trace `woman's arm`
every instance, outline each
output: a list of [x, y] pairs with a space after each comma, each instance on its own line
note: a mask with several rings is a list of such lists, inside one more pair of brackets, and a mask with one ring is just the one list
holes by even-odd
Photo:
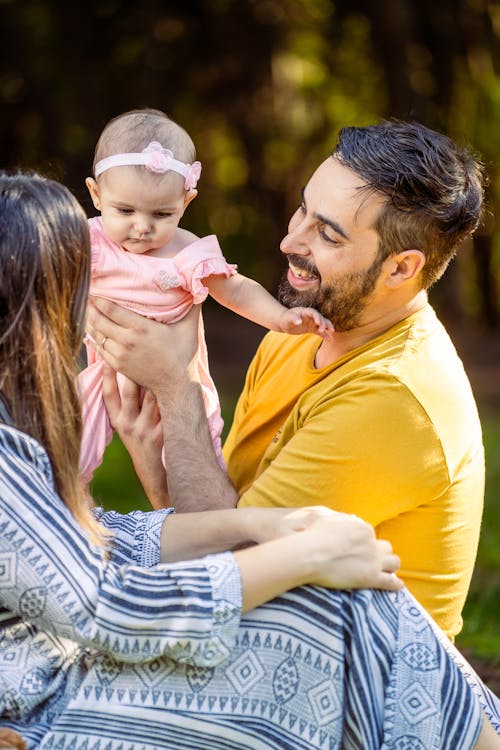
[[404, 585], [395, 574], [400, 562], [388, 542], [377, 540], [372, 527], [354, 516], [333, 513], [329, 518], [319, 518], [303, 531], [293, 536], [287, 536], [247, 549], [234, 553], [240, 572], [242, 584], [242, 611], [246, 612], [297, 586], [309, 584], [339, 589], [368, 588], [379, 588], [394, 591], [399, 590]]
[[208, 288], [210, 295], [225, 307], [246, 318], [271, 330], [293, 334], [314, 333], [321, 335], [333, 330], [332, 323], [322, 316], [316, 309], [300, 307], [288, 309], [279, 302], [259, 283], [238, 273], [229, 277], [218, 275], [211, 276], [203, 280], [204, 285]]
[[263, 508], [252, 508], [171, 515], [164, 520], [161, 535], [161, 560], [168, 561], [186, 559], [229, 549], [244, 542], [253, 541], [259, 544], [233, 553], [241, 574], [244, 612], [254, 608], [288, 590], [307, 583], [340, 589], [363, 588], [382, 588], [397, 591], [403, 584], [394, 574], [399, 566], [399, 558], [393, 554], [390, 543], [376, 539], [373, 528], [357, 517], [332, 511], [322, 506], [291, 510]]

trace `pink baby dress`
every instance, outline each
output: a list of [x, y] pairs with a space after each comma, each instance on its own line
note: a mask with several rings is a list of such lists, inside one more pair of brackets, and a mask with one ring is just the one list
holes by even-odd
[[[100, 216], [89, 220], [92, 252], [90, 294], [106, 298], [145, 316], [166, 323], [173, 323], [184, 317], [194, 304], [203, 302], [209, 292], [201, 280], [212, 275], [233, 276], [236, 272], [236, 265], [227, 263], [223, 256], [216, 235], [210, 235], [194, 241], [172, 258], [165, 258], [129, 253], [104, 235]], [[103, 360], [88, 337], [86, 341], [88, 365], [79, 375], [78, 381], [82, 412], [83, 431], [80, 459], [80, 472], [85, 483], [91, 480], [93, 471], [102, 461], [103, 455], [113, 433], [102, 396]], [[204, 402], [215, 450], [220, 462], [224, 466], [221, 450], [221, 433], [223, 425], [217, 392], [209, 371], [202, 316], [199, 321], [199, 350], [198, 365]], [[118, 388], [122, 389], [123, 377], [118, 372]]]

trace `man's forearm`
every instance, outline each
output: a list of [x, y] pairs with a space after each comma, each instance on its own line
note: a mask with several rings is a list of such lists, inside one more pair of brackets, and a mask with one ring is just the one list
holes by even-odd
[[205, 410], [200, 385], [187, 377], [174, 384], [169, 384], [168, 391], [157, 394], [163, 428], [168, 488], [170, 503], [179, 512], [187, 512], [216, 509], [235, 508], [238, 498], [237, 493], [219, 464], [213, 445]]

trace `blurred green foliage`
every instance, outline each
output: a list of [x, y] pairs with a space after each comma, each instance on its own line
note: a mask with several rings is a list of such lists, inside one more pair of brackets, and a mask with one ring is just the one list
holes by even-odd
[[500, 525], [498, 521], [500, 514], [500, 413], [496, 418], [492, 416], [483, 418], [483, 425], [486, 456], [487, 476], [484, 513], [477, 561], [468, 598], [463, 612], [464, 626], [457, 640], [457, 645], [467, 647], [474, 654], [500, 666]]
[[500, 202], [500, 176], [497, 164], [500, 142], [500, 0], [382, 0], [92, 0], [60, 3], [55, 0], [0, 0], [0, 161], [4, 167], [33, 166], [65, 181], [89, 211], [93, 211], [83, 183], [91, 168], [94, 144], [106, 120], [119, 113], [143, 105], [166, 110], [192, 133], [204, 167], [199, 197], [186, 214], [185, 224], [196, 233], [217, 232], [227, 257], [239, 264], [242, 271], [273, 289], [280, 274], [278, 244], [309, 173], [332, 149], [338, 129], [347, 124], [366, 124], [384, 117], [411, 117], [444, 131], [461, 142], [472, 143], [485, 160], [491, 180], [486, 221], [474, 244], [463, 247], [462, 257], [435, 291], [434, 299], [453, 319], [495, 328], [499, 319], [500, 234], [494, 217]]

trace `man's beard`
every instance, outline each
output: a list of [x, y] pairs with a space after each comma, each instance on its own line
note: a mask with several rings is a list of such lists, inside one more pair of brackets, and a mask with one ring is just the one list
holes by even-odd
[[319, 274], [316, 268], [301, 256], [290, 254], [287, 257], [292, 265], [303, 269], [316, 276], [320, 283], [319, 288], [315, 291], [299, 291], [291, 285], [285, 275], [280, 283], [278, 291], [278, 299], [284, 305], [290, 308], [299, 306], [312, 307], [318, 310], [323, 316], [332, 321], [335, 331], [340, 332], [351, 330], [359, 325], [360, 317], [368, 302], [369, 297], [375, 286], [384, 260], [378, 256], [367, 270], [356, 272], [349, 272], [337, 277], [333, 283], [322, 284]]

